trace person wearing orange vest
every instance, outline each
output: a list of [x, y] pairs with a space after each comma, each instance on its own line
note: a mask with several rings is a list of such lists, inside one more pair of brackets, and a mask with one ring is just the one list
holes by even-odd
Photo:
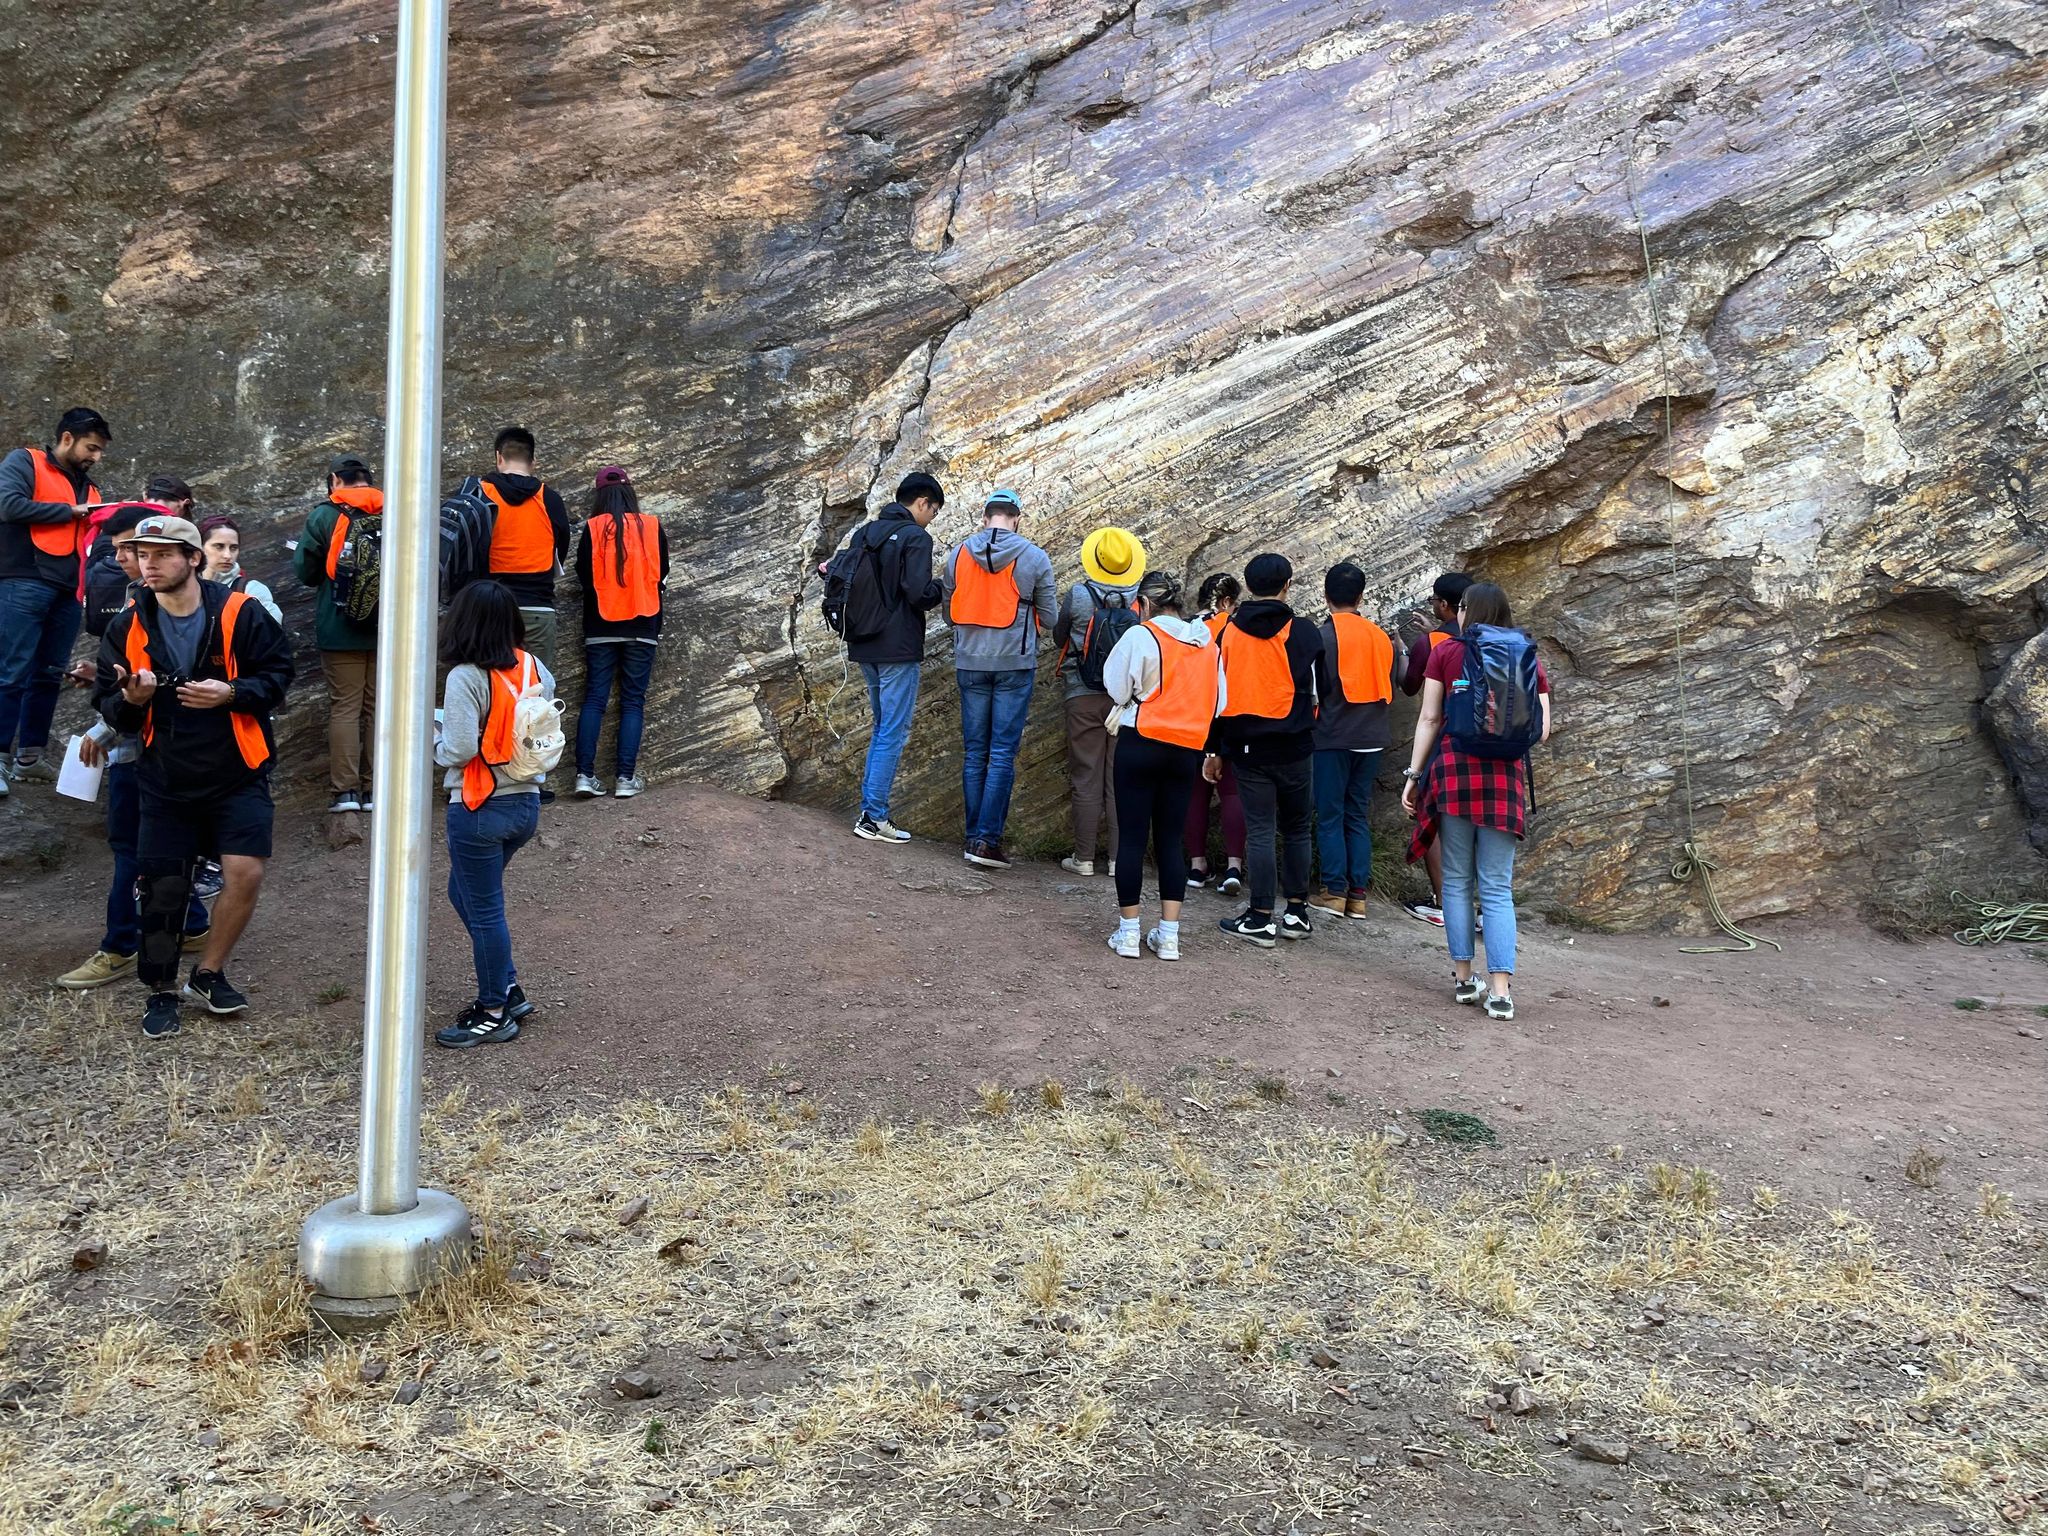
[[964, 858], [980, 867], [1005, 869], [1011, 862], [1002, 845], [1014, 782], [1016, 760], [1034, 687], [1041, 632], [1054, 626], [1058, 616], [1058, 592], [1049, 556], [1019, 532], [1022, 500], [1014, 490], [997, 489], [987, 498], [981, 527], [950, 555], [942, 569], [947, 615], [953, 631], [955, 672], [959, 689], [963, 748]]
[[346, 452], [330, 460], [326, 500], [313, 510], [294, 546], [294, 568], [301, 583], [316, 589], [315, 641], [329, 694], [327, 727], [330, 815], [369, 812], [374, 804], [372, 793], [377, 626], [352, 620], [336, 603], [335, 577], [352, 533], [372, 519], [381, 520], [385, 500], [363, 458]]
[[[1210, 774], [1218, 776], [1226, 762], [1235, 772], [1246, 817], [1248, 906], [1244, 914], [1220, 921], [1222, 931], [1261, 947], [1273, 948], [1277, 937], [1302, 940], [1314, 932], [1307, 910], [1314, 811], [1310, 763], [1316, 703], [1314, 668], [1322, 648], [1316, 628], [1296, 618], [1286, 599], [1294, 573], [1285, 556], [1269, 552], [1253, 557], [1244, 574], [1250, 598], [1235, 610], [1217, 638], [1229, 696], [1212, 732]], [[1285, 910], [1275, 917], [1276, 892], [1286, 898]], [[1276, 838], [1282, 855], [1276, 862]]]
[[1202, 621], [1185, 618], [1182, 583], [1164, 571], [1152, 571], [1140, 581], [1134, 603], [1139, 622], [1119, 638], [1103, 668], [1118, 744], [1114, 773], [1119, 815], [1115, 868], [1120, 923], [1107, 942], [1119, 957], [1139, 958], [1143, 865], [1149, 846], [1157, 866], [1162, 920], [1144, 936], [1143, 945], [1164, 961], [1180, 959], [1180, 917], [1187, 884], [1185, 833], [1188, 805], [1202, 779], [1204, 752], [1216, 715], [1227, 705], [1227, 686], [1210, 632]]
[[131, 531], [143, 588], [107, 628], [95, 666], [94, 702], [108, 726], [140, 738], [138, 844], [141, 939], [136, 973], [151, 994], [141, 1027], [151, 1039], [177, 1032], [180, 1024], [177, 982], [194, 862], [205, 853], [220, 859], [225, 879], [200, 956], [183, 991], [213, 1014], [239, 1014], [249, 1001], [225, 976], [235, 946], [252, 917], [272, 849], [272, 806], [268, 775], [276, 753], [269, 716], [281, 705], [293, 675], [290, 646], [281, 628], [255, 600], [200, 578], [205, 556], [197, 528], [184, 518], [151, 515]]
[[1314, 729], [1312, 766], [1321, 890], [1309, 900], [1311, 909], [1335, 917], [1365, 919], [1373, 856], [1370, 816], [1371, 798], [1384, 752], [1391, 742], [1390, 708], [1394, 689], [1394, 646], [1388, 634], [1358, 611], [1366, 583], [1365, 573], [1354, 563], [1340, 562], [1326, 573], [1323, 592], [1331, 615], [1318, 629], [1321, 650], [1316, 661], [1317, 718]]
[[[1465, 592], [1475, 579], [1462, 572], [1444, 572], [1437, 577], [1426, 607], [1428, 616], [1422, 631], [1404, 645], [1401, 684], [1402, 693], [1412, 698], [1422, 690], [1429, 656], [1434, 648], [1459, 633], [1458, 611]], [[1440, 847], [1432, 840], [1426, 848], [1424, 861], [1433, 896], [1430, 902], [1403, 901], [1403, 910], [1415, 918], [1438, 927], [1445, 926], [1441, 902], [1442, 871]]]
[[518, 603], [525, 626], [526, 649], [552, 668], [555, 663], [557, 638], [556, 577], [570, 552], [571, 524], [561, 495], [534, 475], [538, 443], [532, 432], [518, 425], [501, 428], [494, 441], [495, 469], [478, 482], [482, 493], [495, 507], [488, 563], [488, 575], [511, 591]]
[[83, 564], [89, 515], [102, 499], [90, 477], [112, 437], [104, 417], [87, 407], [66, 410], [57, 425], [54, 445], [17, 448], [0, 461], [0, 798], [7, 794], [7, 779], [56, 780], [55, 767], [44, 758], [64, 673], [83, 618]]
[[[1233, 897], [1243, 892], [1245, 837], [1243, 809], [1234, 773], [1226, 763], [1214, 784], [1205, 779], [1198, 783], [1191, 801], [1185, 837], [1190, 863], [1188, 884], [1199, 889], [1210, 881], [1209, 850], [1210, 806], [1214, 798], [1226, 858], [1225, 869], [1215, 877], [1215, 889], [1220, 896]], [[1236, 576], [1228, 572], [1214, 572], [1202, 582], [1198, 593], [1196, 617], [1205, 625], [1214, 641], [1241, 600], [1242, 588]]]
[[449, 899], [471, 937], [477, 996], [434, 1040], [443, 1048], [458, 1049], [514, 1039], [534, 1009], [520, 986], [505, 906], [504, 875], [511, 858], [537, 833], [541, 805], [539, 779], [513, 777], [507, 769], [515, 754], [514, 717], [523, 689], [536, 685], [544, 699], [554, 697], [554, 680], [546, 666], [524, 649], [524, 624], [517, 600], [505, 585], [487, 578], [468, 583], [457, 593], [441, 623], [439, 659], [448, 670], [434, 756], [448, 793], [446, 837], [450, 858]]
[[582, 593], [586, 686], [577, 726], [575, 796], [581, 800], [603, 796], [606, 790], [596, 774], [599, 739], [615, 676], [619, 681], [620, 703], [614, 793], [619, 799], [636, 796], [645, 788], [636, 768], [643, 735], [645, 703], [662, 622], [662, 595], [670, 567], [668, 537], [657, 518], [640, 510], [636, 492], [625, 469], [614, 466], [598, 471], [592, 498], [592, 510], [576, 549], [575, 570]]

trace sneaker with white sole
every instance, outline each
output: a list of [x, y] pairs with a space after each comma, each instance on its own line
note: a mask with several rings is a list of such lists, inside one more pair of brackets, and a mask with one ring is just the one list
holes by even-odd
[[1347, 898], [1344, 892], [1329, 892], [1325, 891], [1311, 896], [1306, 904], [1312, 909], [1334, 917], [1345, 917], [1347, 910]]
[[194, 967], [184, 989], [184, 995], [200, 1003], [210, 1012], [216, 1015], [234, 1015], [245, 1011], [249, 1006], [248, 998], [232, 985], [223, 973]]
[[458, 1017], [454, 1024], [436, 1031], [434, 1038], [438, 1046], [449, 1049], [464, 1049], [491, 1043], [501, 1043], [516, 1039], [521, 1031], [520, 1023], [507, 1014], [491, 1015], [478, 1003], [472, 1002]]
[[331, 815], [360, 813], [363, 809], [360, 796], [356, 791], [341, 791], [332, 796], [327, 813]]
[[1409, 901], [1404, 901], [1401, 908], [1413, 918], [1439, 928], [1444, 927], [1444, 918], [1440, 908], [1431, 904]]
[[141, 1025], [142, 1033], [148, 1038], [155, 1039], [178, 1033], [181, 1026], [179, 994], [173, 992], [153, 993], [147, 1004]]
[[134, 973], [137, 956], [116, 954], [100, 949], [80, 965], [57, 978], [56, 986], [69, 990], [88, 990], [97, 988]]
[[1462, 980], [1454, 980], [1454, 1001], [1462, 1005], [1477, 1005], [1486, 995], [1487, 988], [1485, 982], [1476, 975]]
[[1218, 926], [1221, 931], [1263, 948], [1273, 949], [1278, 942], [1276, 926], [1270, 914], [1260, 914], [1248, 911], [1237, 916], [1220, 920]]
[[1230, 866], [1217, 881], [1215, 887], [1217, 894], [1226, 897], [1233, 897], [1242, 893], [1244, 884], [1242, 870], [1235, 866]]
[[1488, 995], [1485, 1002], [1485, 1012], [1489, 1019], [1505, 1022], [1513, 1021], [1515, 1017], [1515, 1007], [1511, 996]]
[[585, 800], [604, 796], [606, 792], [602, 782], [593, 775], [578, 773], [575, 779], [573, 794], [576, 799]]
[[853, 831], [856, 836], [868, 840], [899, 843], [910, 841], [911, 834], [895, 826], [886, 817], [879, 820], [864, 814], [854, 824]]
[[1141, 954], [1140, 940], [1136, 932], [1120, 928], [1109, 935], [1106, 940], [1107, 945], [1119, 956], [1125, 958], [1139, 958]]
[[645, 787], [643, 779], [636, 775], [627, 775], [621, 777], [616, 781], [613, 792], [615, 798], [632, 798], [642, 793]]
[[48, 755], [40, 755], [32, 760], [25, 762], [19, 758], [14, 759], [9, 770], [9, 776], [16, 782], [26, 782], [56, 784], [58, 777], [58, 766]]
[[1170, 935], [1164, 933], [1156, 926], [1145, 935], [1145, 945], [1162, 961], [1177, 961], [1180, 957], [1179, 937], [1177, 933]]
[[1298, 940], [1312, 936], [1315, 930], [1307, 914], [1307, 906], [1301, 903], [1290, 903], [1282, 914], [1278, 926], [1280, 935], [1284, 938]]
[[1061, 859], [1060, 866], [1063, 870], [1076, 875], [1093, 877], [1095, 871], [1094, 861], [1080, 859], [1071, 854]]

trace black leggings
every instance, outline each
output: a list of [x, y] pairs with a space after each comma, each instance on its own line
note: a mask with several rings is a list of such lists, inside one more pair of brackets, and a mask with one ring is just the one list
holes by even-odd
[[1175, 903], [1184, 899], [1188, 867], [1183, 831], [1201, 771], [1202, 752], [1140, 736], [1134, 727], [1126, 727], [1118, 733], [1114, 762], [1114, 785], [1118, 822], [1115, 870], [1118, 906], [1135, 906], [1141, 902], [1143, 864], [1149, 838], [1158, 866], [1160, 899]]

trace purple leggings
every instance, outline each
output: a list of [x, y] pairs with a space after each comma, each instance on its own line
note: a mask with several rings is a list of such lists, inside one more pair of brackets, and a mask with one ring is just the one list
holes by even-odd
[[1222, 765], [1221, 781], [1213, 786], [1204, 781], [1198, 783], [1186, 820], [1184, 839], [1189, 859], [1208, 860], [1211, 793], [1220, 802], [1223, 842], [1230, 863], [1242, 864], [1246, 846], [1245, 818], [1234, 771], [1227, 762]]

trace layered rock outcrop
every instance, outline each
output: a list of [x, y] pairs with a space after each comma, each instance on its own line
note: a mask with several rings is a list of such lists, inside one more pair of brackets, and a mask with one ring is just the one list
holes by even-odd
[[[1548, 652], [1559, 705], [1524, 882], [1544, 900], [1617, 922], [1656, 923], [1686, 910], [1667, 869], [1691, 817], [1740, 915], [1834, 905], [1953, 866], [2023, 872], [2027, 817], [1978, 714], [2007, 657], [2039, 631], [2048, 559], [2033, 501], [2045, 427], [2048, 16], [2021, 1], [1527, 0], [1519, 5], [913, 0], [890, 4], [523, 2], [455, 7], [446, 430], [450, 476], [474, 463], [504, 418], [531, 424], [561, 480], [625, 461], [668, 522], [679, 565], [649, 764], [758, 791], [844, 801], [865, 739], [864, 704], [815, 614], [815, 562], [912, 466], [938, 469], [956, 495], [935, 533], [958, 538], [994, 483], [1024, 491], [1030, 531], [1069, 573], [1088, 527], [1118, 521], [1191, 577], [1279, 547], [1305, 572], [1351, 557], [1390, 617], [1449, 565], [1502, 580]], [[392, 7], [363, 1], [98, 4], [25, 20], [0, 133], [11, 218], [0, 246], [0, 361], [18, 435], [80, 398], [117, 419], [116, 479], [173, 466], [258, 524], [256, 569], [292, 529], [328, 452], [378, 443]], [[957, 831], [957, 743], [939, 639], [898, 799], [909, 825]], [[1064, 783], [1047, 687], [1017, 803], [1026, 841], [1060, 826]]]

